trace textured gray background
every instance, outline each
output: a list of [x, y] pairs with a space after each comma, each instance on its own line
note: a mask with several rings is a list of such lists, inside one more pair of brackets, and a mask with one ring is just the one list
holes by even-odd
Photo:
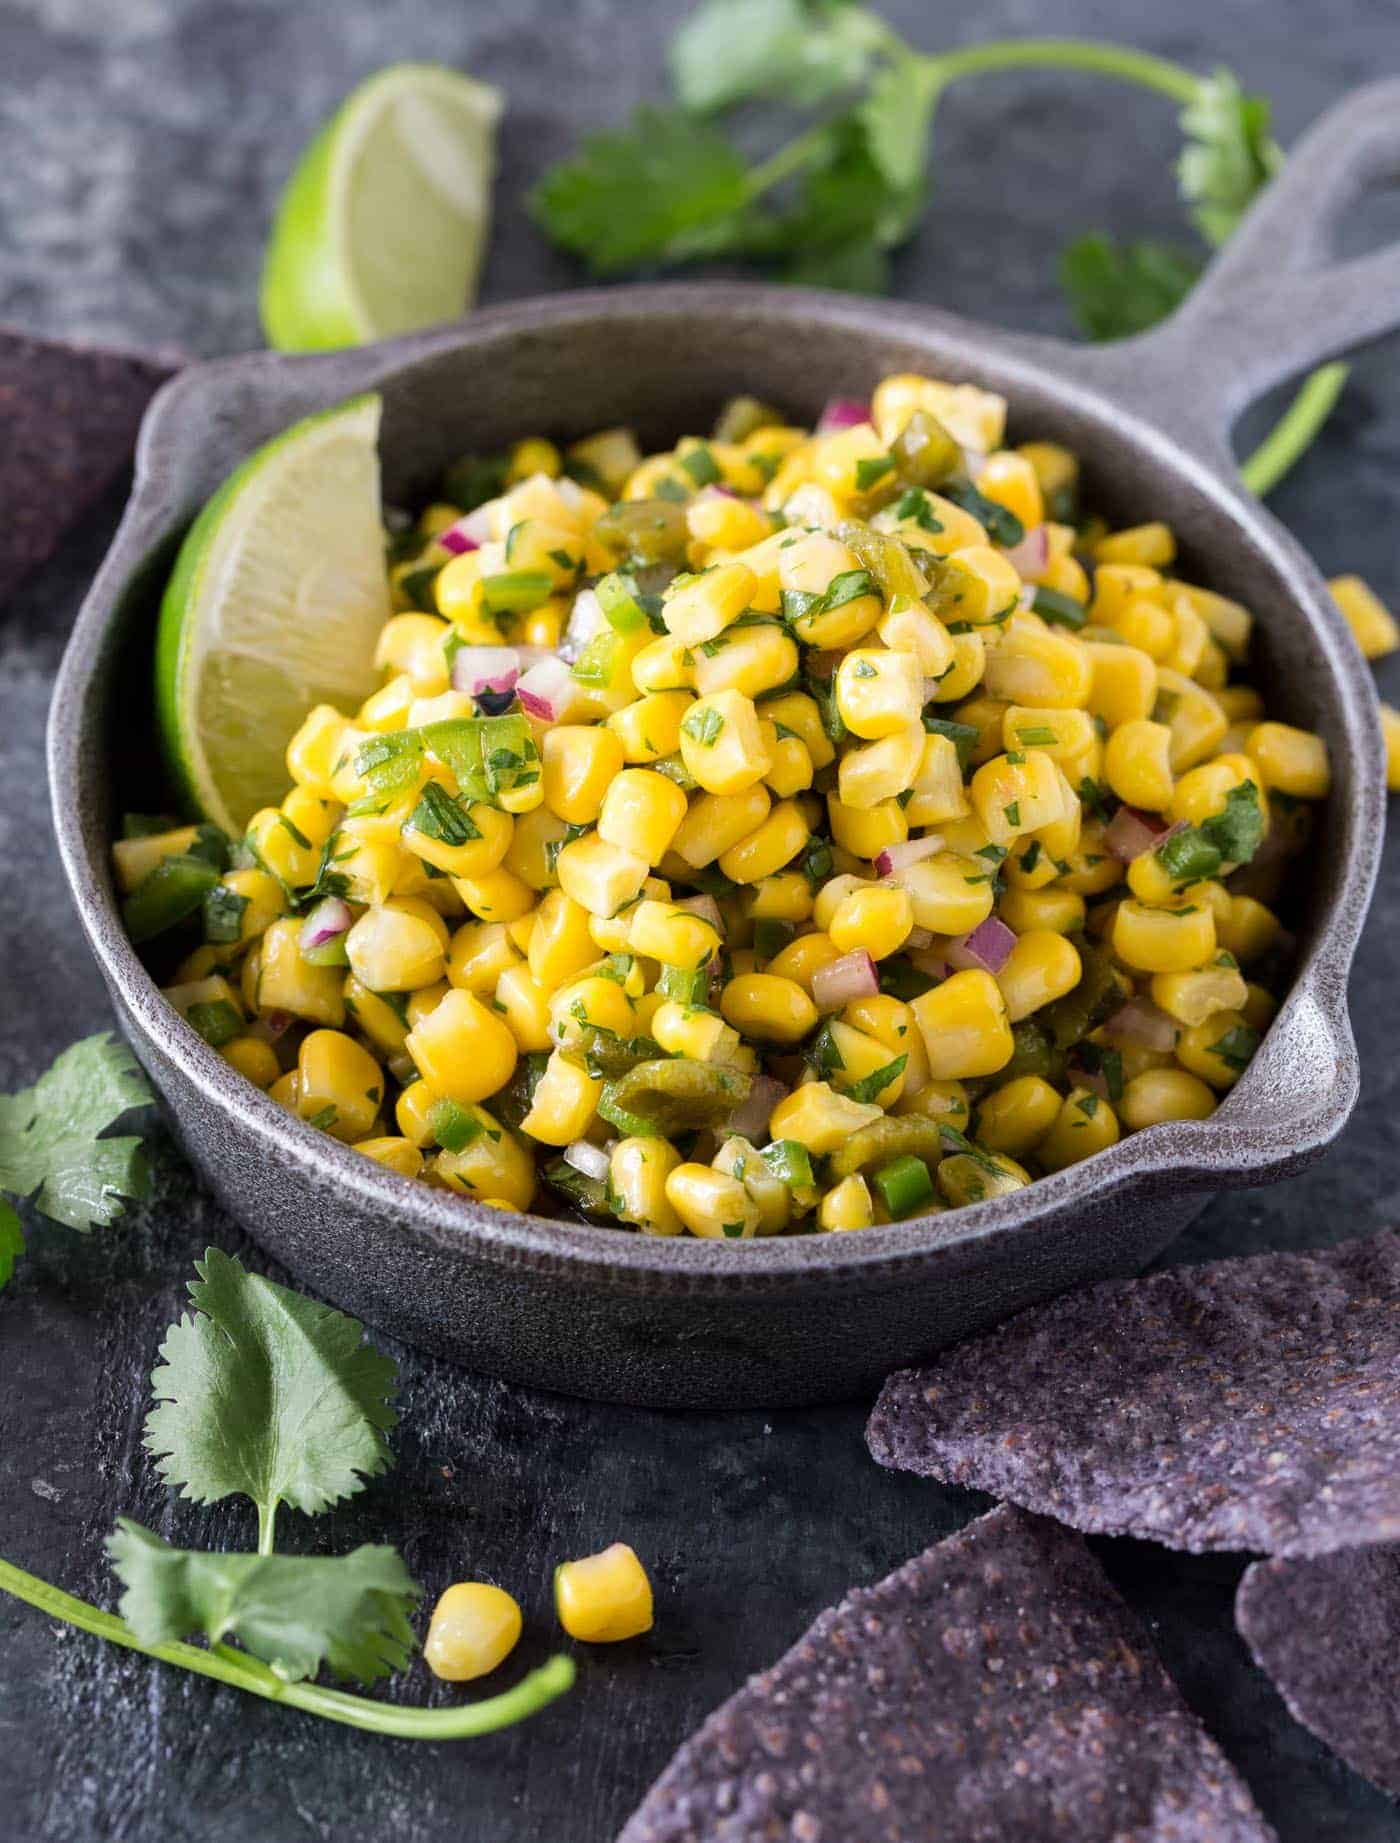
[[[526, 1727], [482, 1742], [427, 1748], [351, 1734], [119, 1654], [0, 1598], [0, 1838], [131, 1842], [470, 1839], [475, 1843], [605, 1843], [678, 1741], [716, 1701], [790, 1642], [819, 1608], [965, 1521], [977, 1499], [874, 1470], [861, 1446], [862, 1406], [808, 1413], [671, 1418], [537, 1397], [406, 1355], [398, 1469], [325, 1528], [286, 1518], [289, 1544], [393, 1540], [431, 1591], [463, 1573], [501, 1578], [523, 1597], [529, 1634], [512, 1672], [550, 1648], [550, 1565], [623, 1534], [648, 1558], [658, 1587], [658, 1626], [646, 1643], [586, 1655], [570, 1700]], [[508, 8], [411, 0], [0, 0], [0, 316], [43, 332], [172, 345], [206, 356], [256, 345], [255, 278], [270, 205], [298, 147], [344, 88], [386, 60], [414, 56], [459, 61], [507, 89], [498, 231], [484, 280], [487, 300], [569, 285], [575, 276], [519, 213], [520, 192], [577, 134], [659, 89], [661, 49], [684, 5], [517, 0]], [[208, 1243], [243, 1245], [157, 1139], [157, 1199], [91, 1243], [45, 1226], [0, 1309], [0, 1552], [98, 1600], [111, 1597], [99, 1543], [116, 1513], [130, 1511], [178, 1541], [248, 1544], [252, 1520], [169, 1502], [138, 1451], [146, 1374], [193, 1257]], [[980, 81], [948, 99], [937, 123], [937, 193], [926, 228], [897, 266], [898, 291], [1014, 326], [1068, 330], [1052, 277], [1056, 249], [1080, 229], [1174, 233], [1172, 112], [1158, 101], [1090, 79], [1011, 77]], [[108, 535], [117, 500], [0, 614], [0, 1087], [31, 1079], [61, 1045], [109, 1017], [65, 900], [45, 821], [41, 739], [49, 687], [72, 611]], [[1239, 1564], [1115, 1542], [1100, 1547], [1191, 1702], [1247, 1778], [1286, 1843], [1400, 1839], [1396, 1810], [1293, 1724], [1232, 1633], [1229, 1606]], [[1224, 60], [1273, 97], [1284, 142], [1347, 86], [1400, 68], [1400, 16], [1392, 0], [989, 1], [977, 12], [977, 35], [1035, 31], [1111, 35], [1204, 66]], [[1355, 1121], [1325, 1161], [1287, 1187], [1217, 1201], [1177, 1248], [1187, 1260], [1367, 1231], [1390, 1220], [1398, 1118], [1394, 1034], [1400, 856], [1394, 849], [1354, 980], [1365, 1089]], [[1394, 505], [1400, 478], [1400, 387], [1394, 342], [1363, 357], [1341, 411], [1275, 504], [1329, 572], [1356, 567], [1400, 603]], [[919, 43], [933, 44], [935, 8], [908, 0], [887, 10]], [[940, 9], [949, 43], [971, 35], [963, 9]], [[1400, 696], [1400, 665], [1381, 672]]]

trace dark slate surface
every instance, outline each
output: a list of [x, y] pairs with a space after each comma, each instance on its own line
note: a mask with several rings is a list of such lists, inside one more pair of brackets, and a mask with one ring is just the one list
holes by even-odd
[[[551, 1563], [624, 1534], [653, 1566], [660, 1618], [648, 1642], [585, 1656], [573, 1698], [525, 1728], [481, 1742], [426, 1749], [337, 1730], [111, 1651], [0, 1598], [0, 1838], [88, 1843], [401, 1842], [606, 1843], [676, 1744], [749, 1673], [782, 1652], [820, 1609], [964, 1522], [983, 1500], [872, 1468], [860, 1439], [866, 1404], [809, 1413], [682, 1418], [590, 1407], [505, 1387], [405, 1355], [399, 1468], [326, 1528], [286, 1518], [288, 1543], [394, 1540], [430, 1591], [465, 1573], [502, 1579], [525, 1601], [529, 1634], [512, 1673], [548, 1651]], [[485, 277], [488, 299], [569, 285], [573, 277], [515, 208], [521, 189], [575, 134], [652, 91], [681, 0], [434, 4], [423, 0], [157, 0], [9, 0], [0, 9], [0, 316], [36, 330], [221, 353], [256, 344], [255, 270], [274, 189], [313, 123], [353, 79], [396, 56], [456, 59], [508, 88], [499, 231]], [[194, 1257], [209, 1242], [245, 1248], [159, 1140], [155, 1202], [93, 1241], [45, 1226], [0, 1310], [0, 1553], [98, 1600], [111, 1596], [99, 1541], [119, 1511], [138, 1515], [170, 1537], [218, 1546], [251, 1542], [252, 1519], [177, 1506], [156, 1488], [138, 1445], [146, 1373]], [[1171, 112], [1155, 101], [1090, 81], [1017, 76], [953, 94], [940, 113], [935, 212], [898, 267], [899, 292], [1019, 326], [1067, 330], [1052, 278], [1055, 249], [1074, 230], [1173, 233]], [[114, 501], [0, 615], [0, 863], [0, 1087], [31, 1079], [63, 1043], [110, 1020], [99, 982], [76, 933], [49, 841], [42, 770], [44, 710], [66, 627], [116, 514]], [[1292, 1722], [1232, 1631], [1231, 1601], [1240, 1563], [1121, 1542], [1101, 1545], [1108, 1567], [1151, 1626], [1181, 1690], [1244, 1774], [1286, 1843], [1389, 1843], [1400, 1836], [1396, 1809]], [[1275, 97], [1285, 140], [1347, 86], [1395, 68], [1400, 47], [1391, 0], [1177, 0], [987, 0], [976, 32], [1105, 32], [1202, 65], [1226, 60]], [[1393, 849], [1354, 981], [1365, 1090], [1355, 1121], [1327, 1159], [1287, 1187], [1217, 1200], [1175, 1250], [1186, 1260], [1364, 1232], [1390, 1220], [1400, 1114], [1393, 1023], [1398, 951], [1386, 924], [1400, 905], [1400, 851]], [[1400, 479], [1400, 379], [1394, 344], [1366, 355], [1333, 425], [1275, 502], [1328, 572], [1355, 567], [1400, 603], [1393, 506]], [[927, 43], [934, 8], [904, 0], [889, 13]], [[1400, 698], [1400, 661], [1381, 672]]]

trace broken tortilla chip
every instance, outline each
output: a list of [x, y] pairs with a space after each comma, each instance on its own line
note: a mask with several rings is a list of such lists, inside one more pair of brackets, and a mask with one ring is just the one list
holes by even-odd
[[74, 524], [129, 463], [141, 419], [149, 400], [175, 367], [156, 356], [40, 340], [15, 329], [0, 329], [0, 558], [0, 604], [27, 574], [56, 550], [67, 529]]
[[1278, 1558], [1252, 1564], [1242, 1579], [1236, 1598], [1236, 1622], [1257, 1662], [1274, 1683], [1292, 1714], [1362, 1775], [1400, 1797], [1400, 1547], [1382, 1546], [1307, 1558]]
[[1388, 1231], [1373, 1238], [1306, 1253], [1276, 1253], [1167, 1271], [1144, 1279], [1101, 1284], [1023, 1313], [999, 1329], [888, 1380], [871, 1417], [866, 1438], [879, 1463], [983, 1490], [1086, 1531], [1137, 1536], [1195, 1552], [1218, 1549], [1301, 1555], [1400, 1538], [1400, 1234]]
[[619, 1843], [926, 1843], [981, 1843], [1012, 1836], [1051, 1843], [1252, 1843], [1275, 1836], [1239, 1778], [1184, 1704], [1136, 1621], [1080, 1538], [1053, 1523], [1004, 1506], [823, 1613], [778, 1664], [752, 1679], [684, 1743], [620, 1835]]

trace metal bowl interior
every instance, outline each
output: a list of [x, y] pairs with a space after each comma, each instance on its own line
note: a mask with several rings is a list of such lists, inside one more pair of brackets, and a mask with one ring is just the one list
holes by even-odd
[[[1339, 1131], [1355, 1098], [1356, 1068], [1345, 1011], [1345, 977], [1374, 876], [1383, 812], [1383, 774], [1370, 689], [1347, 631], [1308, 559], [1269, 516], [1130, 401], [1110, 401], [1070, 359], [1047, 368], [1038, 349], [920, 309], [801, 291], [725, 284], [612, 290], [495, 308], [452, 330], [308, 361], [259, 355], [195, 369], [167, 386], [147, 419], [131, 508], [80, 617], [54, 699], [50, 755], [57, 836], [83, 924], [140, 1054], [204, 1095], [211, 1118], [184, 1134], [234, 1133], [245, 1157], [356, 1203], [356, 1218], [379, 1223], [375, 1244], [343, 1258], [387, 1269], [409, 1240], [449, 1273], [453, 1260], [524, 1267], [592, 1292], [737, 1298], [898, 1285], [969, 1240], [1038, 1276], [1037, 1235], [1072, 1212], [1092, 1239], [1096, 1212], [1277, 1176], [1313, 1158]], [[1253, 1065], [1211, 1120], [1158, 1126], [1010, 1197], [852, 1235], [777, 1238], [748, 1243], [653, 1239], [590, 1225], [490, 1212], [395, 1176], [298, 1122], [244, 1082], [170, 1011], [122, 932], [107, 864], [116, 814], [160, 799], [148, 690], [152, 626], [166, 569], [188, 519], [231, 466], [298, 417], [365, 388], [383, 392], [385, 492], [393, 503], [419, 500], [451, 459], [538, 430], [567, 438], [622, 421], [653, 445], [708, 426], [726, 396], [751, 391], [810, 421], [830, 394], [865, 394], [880, 375], [908, 369], [976, 381], [1010, 398], [1013, 437], [1052, 436], [1081, 453], [1088, 501], [1122, 523], [1163, 516], [1178, 531], [1184, 574], [1243, 600], [1259, 615], [1255, 673], [1274, 713], [1319, 730], [1329, 743], [1336, 776], [1290, 921], [1298, 933], [1297, 980]], [[265, 1184], [250, 1182], [245, 1220], [278, 1253]], [[1054, 1290], [1049, 1273], [1034, 1279], [1029, 1292]]]

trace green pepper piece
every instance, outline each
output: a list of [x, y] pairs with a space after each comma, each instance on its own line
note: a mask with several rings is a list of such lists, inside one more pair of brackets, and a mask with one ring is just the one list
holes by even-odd
[[935, 1198], [935, 1190], [927, 1165], [919, 1158], [905, 1153], [875, 1172], [873, 1182], [893, 1220], [902, 1220], [926, 1208]]
[[890, 446], [901, 479], [920, 488], [936, 488], [952, 474], [962, 461], [961, 447], [944, 426], [928, 411], [917, 409]]
[[[606, 1088], [598, 1110], [616, 1125], [616, 1113], [644, 1122], [652, 1134], [670, 1137], [677, 1133], [719, 1126], [748, 1096], [752, 1079], [746, 1072], [688, 1058], [662, 1058], [641, 1063]], [[605, 1113], [604, 1103], [614, 1111]]]
[[761, 400], [749, 395], [740, 395], [726, 401], [714, 425], [713, 440], [727, 444], [741, 443], [760, 428], [785, 426], [785, 419], [780, 412]]
[[163, 859], [142, 880], [122, 906], [123, 922], [129, 937], [138, 945], [175, 926], [203, 907], [204, 897], [220, 880], [220, 870], [202, 858], [185, 854], [178, 854]]
[[1123, 1002], [1128, 993], [1107, 949], [1083, 936], [1075, 936], [1074, 943], [1080, 954], [1082, 971], [1079, 984], [1069, 993], [1040, 1011], [1038, 1022], [1047, 1030], [1059, 1059], [1055, 1073], [1062, 1072], [1064, 1053], [1100, 1024]]
[[605, 1183], [577, 1170], [560, 1157], [544, 1168], [542, 1175], [548, 1184], [563, 1195], [580, 1210], [592, 1214], [611, 1215]]
[[1034, 1019], [1027, 1019], [1012, 1025], [1013, 1047], [1012, 1057], [1005, 1067], [997, 1073], [996, 1083], [1001, 1086], [1012, 1080], [1031, 1075], [1052, 1079], [1056, 1071], [1056, 1052], [1044, 1029]]
[[874, 579], [887, 602], [897, 595], [913, 601], [921, 600], [928, 592], [929, 584], [908, 549], [898, 537], [881, 533], [859, 520], [845, 520], [838, 525], [836, 536], [853, 550], [864, 567]]
[[599, 518], [594, 527], [595, 537], [610, 550], [646, 563], [683, 561], [688, 553], [689, 532], [683, 504], [666, 498], [655, 497], [618, 502]]
[[906, 1155], [936, 1166], [943, 1154], [943, 1140], [938, 1122], [926, 1116], [912, 1115], [887, 1116], [857, 1130], [830, 1156], [829, 1173], [833, 1182], [857, 1173], [877, 1169]]
[[572, 1062], [583, 1064], [594, 1078], [616, 1079], [641, 1063], [663, 1057], [662, 1047], [649, 1037], [622, 1038], [603, 1027], [584, 1023], [576, 1036], [561, 1046], [559, 1053]]

